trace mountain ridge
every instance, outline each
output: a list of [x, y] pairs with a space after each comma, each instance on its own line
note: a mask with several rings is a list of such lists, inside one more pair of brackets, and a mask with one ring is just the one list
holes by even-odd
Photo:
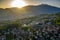
[[0, 8], [0, 20], [9, 20], [22, 18], [28, 17], [35, 16], [42, 14], [53, 14], [59, 12], [60, 12], [60, 8], [59, 8], [45, 4], [41, 5], [35, 6], [27, 6], [20, 9], [18, 8], [8, 8], [4, 9]]

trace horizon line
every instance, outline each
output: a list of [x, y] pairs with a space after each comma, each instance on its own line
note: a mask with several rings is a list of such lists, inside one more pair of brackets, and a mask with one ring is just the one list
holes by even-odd
[[[30, 5], [24, 6], [24, 7], [31, 6], [36, 6], [43, 5], [47, 5], [55, 7], [60, 8], [60, 7], [55, 6], [47, 4], [37, 4], [35, 5]], [[17, 7], [8, 7], [2, 8], [4, 7], [0, 7], [0, 9], [4, 9], [11, 8], [19, 8]], [[20, 7], [19, 9], [21, 9]], [[22, 8], [23, 8], [23, 7], [22, 7]]]

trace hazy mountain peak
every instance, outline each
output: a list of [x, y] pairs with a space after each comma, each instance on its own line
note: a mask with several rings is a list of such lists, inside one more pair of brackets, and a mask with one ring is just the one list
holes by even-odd
[[42, 5], [36, 5], [38, 6], [32, 5], [23, 7], [22, 9], [18, 10], [18, 8], [10, 8], [4, 9], [0, 8], [0, 20], [10, 20], [14, 19], [27, 17], [35, 15], [46, 14], [53, 14], [59, 12], [60, 12], [60, 8], [55, 7], [50, 5], [44, 4], [40, 4]]

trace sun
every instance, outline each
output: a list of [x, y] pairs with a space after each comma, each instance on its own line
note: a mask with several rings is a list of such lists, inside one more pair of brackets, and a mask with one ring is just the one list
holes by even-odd
[[21, 8], [28, 5], [27, 4], [24, 0], [14, 0], [12, 1], [10, 6], [12, 7], [16, 7]]

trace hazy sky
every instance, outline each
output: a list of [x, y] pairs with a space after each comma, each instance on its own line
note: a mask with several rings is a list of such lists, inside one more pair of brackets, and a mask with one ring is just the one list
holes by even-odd
[[[60, 0], [24, 0], [26, 3], [30, 5], [35, 4], [48, 4], [53, 6], [60, 7]], [[9, 6], [12, 1], [13, 0], [0, 0], [0, 8], [2, 8], [11, 7]]]

